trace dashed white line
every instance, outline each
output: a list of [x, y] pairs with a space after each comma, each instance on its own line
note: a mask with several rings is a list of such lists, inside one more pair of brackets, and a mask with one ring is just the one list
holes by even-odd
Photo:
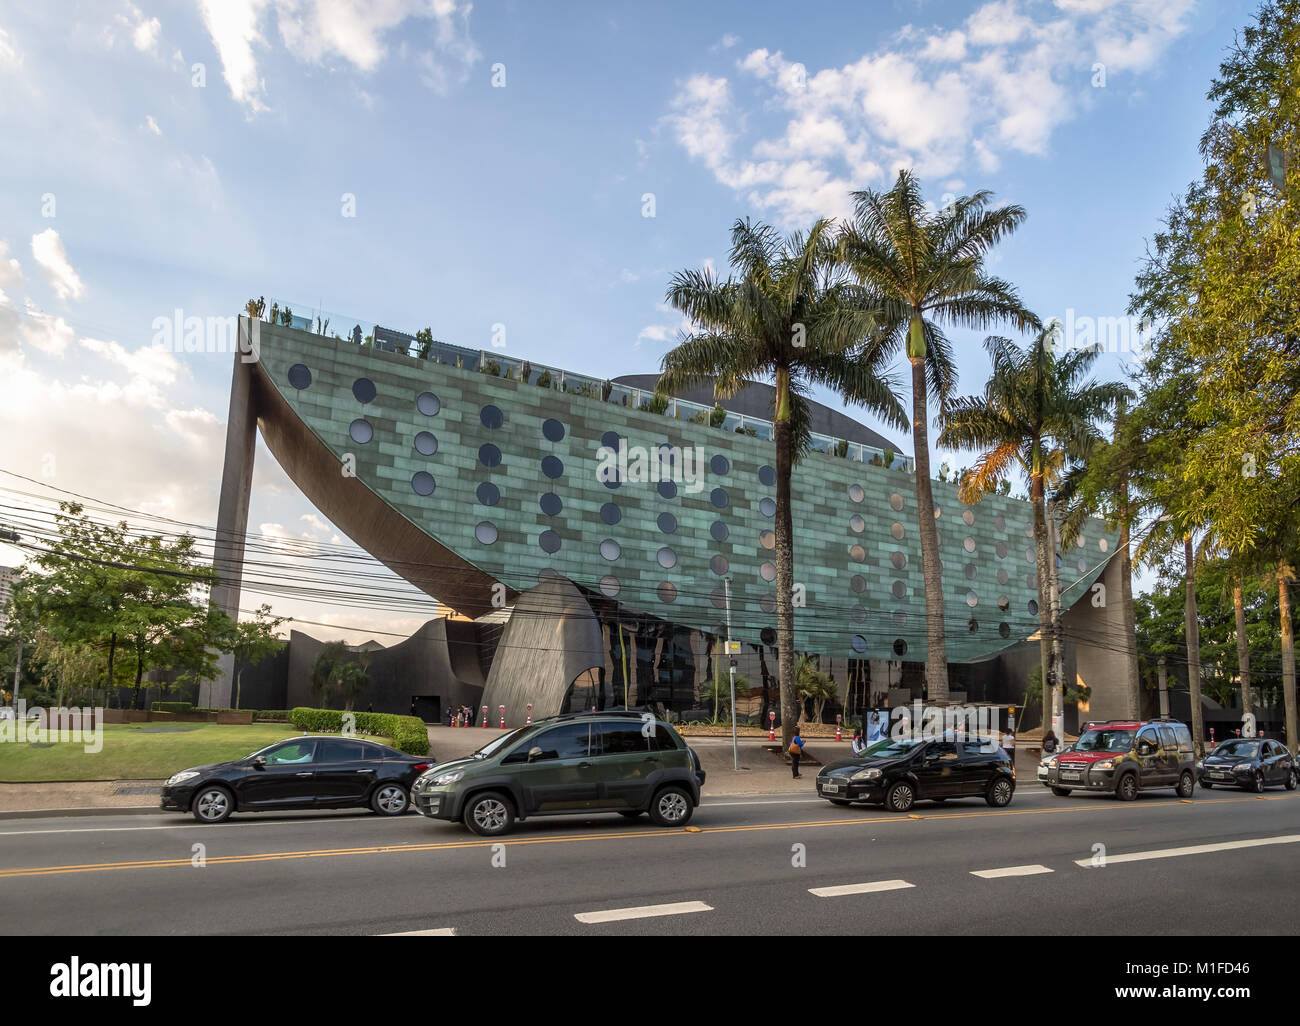
[[1052, 873], [1051, 868], [1038, 864], [1026, 865], [976, 871], [971, 871], [971, 875], [986, 879], [1025, 876]]
[[1105, 860], [1098, 859], [1095, 864], [1093, 858], [1076, 860], [1076, 865], [1086, 868], [1106, 866], [1118, 863], [1133, 862], [1267, 846], [1300, 843], [1300, 835], [1282, 835], [1274, 837], [1251, 839], [1175, 848], [1170, 848], [1105, 856]]
[[421, 936], [456, 936], [456, 928], [437, 928], [426, 930], [398, 932], [378, 935], [381, 936], [398, 937]]
[[915, 885], [900, 879], [814, 888], [809, 888], [809, 893], [819, 897], [836, 897], [856, 894], [869, 893], [911, 888]]
[[712, 911], [712, 907], [700, 901], [683, 902], [588, 912], [575, 914], [575, 919], [586, 924], [596, 924], [646, 918]]

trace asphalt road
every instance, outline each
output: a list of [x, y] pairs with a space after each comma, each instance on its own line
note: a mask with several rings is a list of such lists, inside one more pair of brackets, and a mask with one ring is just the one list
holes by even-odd
[[862, 807], [838, 808], [809, 795], [705, 799], [688, 830], [667, 830], [617, 817], [534, 818], [500, 841], [479, 839], [460, 826], [405, 816], [390, 821], [365, 813], [246, 815], [213, 827], [176, 815], [14, 820], [0, 822], [0, 932], [8, 934], [297, 934], [364, 935], [454, 931], [458, 934], [862, 934], [1218, 934], [1290, 933], [1300, 907], [1293, 880], [1300, 851], [1300, 793], [1200, 792], [1188, 803], [1161, 791], [1127, 804], [1092, 794], [1058, 800], [1034, 783], [1022, 786], [1009, 808], [995, 811], [978, 799], [919, 804], [910, 817]]

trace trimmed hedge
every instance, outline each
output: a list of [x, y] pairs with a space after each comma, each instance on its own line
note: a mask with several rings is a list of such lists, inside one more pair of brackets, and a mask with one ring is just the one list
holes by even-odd
[[255, 710], [253, 713], [254, 722], [267, 721], [272, 721], [289, 722], [291, 718], [291, 710]]
[[[414, 716], [383, 713], [354, 712], [356, 731], [391, 738], [396, 749], [411, 755], [427, 755], [429, 750], [427, 730], [423, 721]], [[342, 729], [345, 712], [338, 710], [318, 709], [298, 707], [289, 712], [289, 720], [293, 726], [305, 732], [339, 733]]]
[[177, 702], [155, 701], [151, 703], [151, 711], [179, 713], [195, 711], [192, 703], [188, 702]]

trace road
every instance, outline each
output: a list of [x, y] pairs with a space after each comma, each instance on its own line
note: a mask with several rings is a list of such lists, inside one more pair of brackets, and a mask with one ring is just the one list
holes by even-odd
[[791, 795], [706, 799], [687, 832], [614, 817], [531, 819], [499, 842], [478, 838], [459, 826], [407, 816], [392, 821], [364, 813], [246, 815], [212, 827], [172, 814], [12, 820], [1, 822], [0, 906], [7, 934], [280, 934], [373, 935], [453, 931], [458, 934], [898, 934], [1194, 934], [1291, 932], [1300, 906], [1293, 884], [1300, 850], [1300, 794], [1271, 789], [1265, 796], [1202, 790], [1188, 803], [1162, 791], [1123, 804], [1107, 796], [1054, 797], [1032, 782], [1002, 811], [975, 800], [919, 804], [911, 817]]

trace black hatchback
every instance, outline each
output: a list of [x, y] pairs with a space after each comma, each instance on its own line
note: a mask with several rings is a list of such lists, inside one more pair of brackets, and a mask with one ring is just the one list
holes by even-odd
[[1217, 785], [1242, 787], [1260, 793], [1268, 786], [1281, 785], [1288, 790], [1297, 789], [1298, 771], [1295, 759], [1286, 747], [1274, 740], [1257, 738], [1231, 738], [1220, 743], [1197, 767], [1198, 780], [1202, 788], [1209, 789]]
[[191, 768], [174, 774], [162, 787], [161, 809], [191, 813], [202, 823], [221, 823], [234, 812], [368, 807], [380, 815], [398, 815], [409, 809], [411, 785], [421, 773], [435, 763], [431, 756], [415, 757], [371, 741], [348, 737], [304, 735], [281, 741], [240, 760]]
[[1011, 803], [1015, 788], [1014, 763], [995, 741], [974, 737], [957, 738], [950, 735], [937, 738], [888, 739], [878, 743], [856, 757], [827, 765], [817, 776], [817, 794], [838, 806], [854, 803], [881, 804], [892, 811], [907, 812], [919, 800], [945, 801], [950, 798], [983, 797], [990, 807], [1001, 808]]

